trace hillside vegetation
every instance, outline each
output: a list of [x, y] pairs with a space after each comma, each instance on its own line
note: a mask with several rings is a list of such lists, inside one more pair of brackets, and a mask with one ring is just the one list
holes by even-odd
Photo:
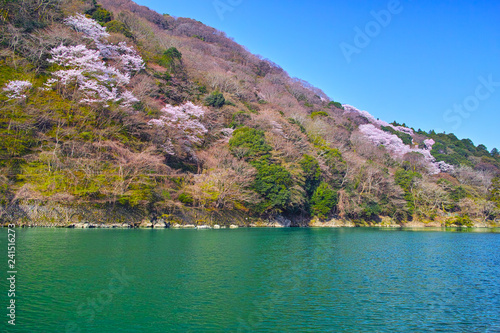
[[56, 205], [72, 207], [82, 206], [140, 212], [144, 217], [173, 219], [192, 210], [265, 219], [281, 215], [294, 221], [345, 219], [359, 224], [378, 223], [388, 218], [395, 223], [411, 221], [436, 221], [443, 224], [470, 225], [474, 222], [492, 222], [500, 216], [500, 156], [497, 148], [489, 152], [484, 145], [475, 146], [470, 139], [458, 139], [455, 135], [415, 130], [403, 124], [382, 122], [366, 112], [330, 99], [320, 90], [299, 79], [293, 78], [271, 61], [252, 54], [221, 32], [192, 19], [161, 15], [127, 0], [80, 1], [76, 0], [0, 0], [0, 200], [2, 219], [9, 219], [9, 209], [21, 205]]

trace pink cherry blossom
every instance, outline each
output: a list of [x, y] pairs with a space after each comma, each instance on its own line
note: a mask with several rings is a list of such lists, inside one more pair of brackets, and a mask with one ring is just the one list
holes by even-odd
[[[79, 102], [88, 104], [95, 103], [104, 103], [106, 107], [108, 103], [117, 103], [124, 107], [128, 107], [133, 103], [138, 101], [131, 92], [127, 91], [125, 87], [130, 81], [130, 75], [129, 71], [122, 72], [118, 69], [112, 66], [107, 65], [100, 55], [100, 51], [88, 49], [85, 45], [68, 46], [60, 45], [50, 51], [52, 57], [49, 61], [65, 68], [52, 73], [57, 79], [51, 78], [44, 84], [49, 87], [58, 82], [62, 85], [76, 84], [79, 92], [84, 96]], [[134, 66], [129, 66], [130, 69], [139, 69], [140, 65], [136, 62]], [[125, 58], [125, 63], [129, 63], [132, 56]]]
[[149, 125], [161, 127], [169, 127], [177, 129], [184, 135], [184, 139], [189, 143], [199, 144], [202, 143], [203, 137], [208, 131], [200, 121], [206, 111], [200, 106], [195, 105], [191, 102], [186, 102], [185, 104], [178, 106], [173, 106], [168, 104], [160, 111], [163, 113], [159, 119], [153, 119], [148, 122]]
[[16, 81], [9, 81], [5, 87], [4, 86], [3, 90], [6, 94], [6, 96], [10, 99], [8, 100], [17, 99], [23, 99], [27, 97], [24, 93], [33, 86], [32, 85], [29, 81], [14, 80]]
[[105, 27], [102, 27], [99, 23], [92, 19], [90, 19], [79, 13], [78, 12], [75, 16], [71, 16], [65, 19], [64, 23], [74, 28], [75, 30], [84, 34], [86, 38], [92, 39], [96, 42], [110, 35], [106, 31]]
[[441, 161], [437, 163], [431, 153], [432, 145], [434, 144], [434, 140], [430, 139], [425, 140], [424, 143], [425, 147], [421, 149], [419, 148], [413, 148], [408, 145], [405, 145], [399, 137], [395, 135], [382, 130], [372, 124], [359, 125], [359, 130], [367, 137], [369, 141], [376, 145], [383, 145], [393, 156], [402, 158], [407, 153], [415, 152], [423, 154], [427, 169], [430, 174], [436, 174], [442, 172], [449, 172], [453, 170], [453, 166]]

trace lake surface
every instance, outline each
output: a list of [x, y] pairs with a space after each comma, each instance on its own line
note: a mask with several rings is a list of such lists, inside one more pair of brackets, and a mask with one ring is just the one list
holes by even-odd
[[401, 332], [500, 332], [500, 232], [448, 232], [359, 228], [335, 229], [150, 230], [68, 229], [17, 229], [16, 326], [7, 325], [7, 229], [0, 229], [2, 282], [1, 286], [2, 331], [11, 332], [217, 332], [221, 331], [262, 332]]

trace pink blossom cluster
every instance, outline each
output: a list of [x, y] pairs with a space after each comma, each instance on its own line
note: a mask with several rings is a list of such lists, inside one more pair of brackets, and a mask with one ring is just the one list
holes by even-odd
[[395, 126], [384, 121], [376, 119], [376, 118], [366, 111], [362, 111], [350, 105], [345, 104], [343, 105], [345, 112], [349, 113], [350, 112], [357, 113], [366, 118], [372, 123], [381, 126], [390, 127], [397, 131], [411, 135], [415, 134], [414, 133], [412, 129], [401, 126]]
[[427, 139], [425, 140], [424, 141], [424, 145], [427, 150], [432, 150], [432, 147], [435, 143], [436, 142], [432, 139]]
[[112, 59], [117, 61], [119, 67], [128, 72], [139, 71], [144, 68], [144, 64], [143, 60], [133, 47], [128, 47], [124, 41], [117, 44], [110, 44], [105, 41], [105, 37], [109, 36], [105, 27], [103, 27], [96, 21], [78, 13], [76, 16], [71, 16], [64, 20], [66, 24], [72, 27], [77, 31], [83, 33], [85, 37], [94, 40], [96, 46], [99, 50], [100, 56], [106, 59]]
[[145, 68], [143, 58], [139, 55], [138, 55], [136, 50], [132, 47], [127, 46], [125, 42], [121, 42], [116, 45], [114, 44], [99, 43], [96, 44], [101, 56], [106, 59], [113, 60], [116, 62], [116, 66], [121, 69], [128, 73], [137, 72]]
[[415, 148], [405, 145], [401, 139], [395, 135], [382, 130], [371, 124], [359, 125], [360, 132], [364, 134], [370, 141], [376, 145], [382, 145], [395, 156], [402, 157], [407, 153], [416, 152], [422, 154], [426, 163], [426, 167], [430, 174], [436, 174], [442, 172], [450, 172], [454, 167], [444, 162], [435, 162], [435, 159], [430, 152], [434, 143], [434, 140], [430, 139], [424, 141], [425, 147], [424, 149]]
[[200, 106], [195, 105], [191, 102], [186, 102], [185, 104], [178, 106], [173, 106], [168, 104], [160, 111], [164, 114], [158, 119], [153, 119], [148, 122], [149, 125], [175, 128], [184, 134], [184, 139], [190, 143], [200, 144], [202, 141], [204, 136], [208, 131], [200, 121], [206, 111]]
[[8, 100], [17, 99], [23, 99], [27, 97], [24, 93], [33, 86], [32, 85], [29, 81], [13, 80], [15, 81], [9, 81], [5, 87], [4, 86], [3, 90], [6, 94], [6, 96], [10, 99]]
[[[51, 50], [52, 59], [48, 61], [67, 68], [53, 73], [59, 83], [63, 85], [68, 85], [75, 84], [84, 97], [80, 102], [85, 103], [103, 103], [112, 102], [119, 103], [123, 106], [128, 106], [137, 101], [138, 101], [132, 94], [123, 88], [130, 82], [130, 73], [123, 73], [115, 67], [109, 66], [101, 59], [99, 51], [95, 50], [89, 50], [85, 45], [67, 46], [61, 45]], [[45, 85], [50, 87], [56, 80], [52, 78], [47, 81]]]
[[[45, 86], [50, 88], [56, 81], [65, 86], [74, 84], [84, 97], [79, 102], [86, 103], [117, 103], [126, 108], [139, 100], [124, 88], [130, 81], [131, 74], [145, 68], [143, 59], [134, 48], [127, 46], [124, 41], [116, 45], [108, 43], [103, 39], [109, 35], [104, 28], [94, 20], [87, 18], [81, 14], [67, 18], [64, 22], [78, 31], [83, 33], [86, 38], [92, 39], [95, 43], [97, 50], [88, 49], [85, 45], [67, 46], [61, 45], [50, 51], [52, 57], [49, 61], [65, 68], [52, 73], [57, 79], [52, 78], [47, 81]], [[108, 64], [110, 60], [112, 65]]]
[[74, 28], [76, 31], [84, 33], [85, 37], [92, 39], [96, 42], [110, 35], [106, 32], [106, 28], [100, 25], [99, 23], [92, 19], [88, 18], [78, 12], [75, 16], [71, 16], [65, 19], [64, 23]]

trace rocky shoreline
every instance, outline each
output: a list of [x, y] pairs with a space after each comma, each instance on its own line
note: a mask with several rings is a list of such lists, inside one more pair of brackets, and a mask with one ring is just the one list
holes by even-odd
[[[238, 212], [212, 212], [200, 209], [193, 209], [181, 210], [160, 216], [152, 217], [144, 212], [112, 206], [95, 207], [89, 206], [75, 206], [71, 207], [58, 205], [42, 205], [34, 203], [28, 203], [5, 208], [0, 206], [0, 225], [5, 226], [9, 224], [14, 224], [19, 227], [49, 227], [87, 229], [95, 228], [112, 229], [146, 228], [153, 229], [234, 229], [243, 227], [256, 228], [278, 228], [301, 227], [326, 228], [353, 227], [404, 228], [468, 228], [463, 226], [446, 223], [446, 220], [434, 221], [413, 221], [401, 223], [397, 223], [389, 217], [381, 217], [379, 222], [354, 221], [334, 218], [327, 221], [321, 221], [317, 219], [308, 219], [298, 218], [291, 220], [279, 215], [263, 218], [252, 217]], [[500, 228], [500, 221], [474, 221], [472, 228]]]

